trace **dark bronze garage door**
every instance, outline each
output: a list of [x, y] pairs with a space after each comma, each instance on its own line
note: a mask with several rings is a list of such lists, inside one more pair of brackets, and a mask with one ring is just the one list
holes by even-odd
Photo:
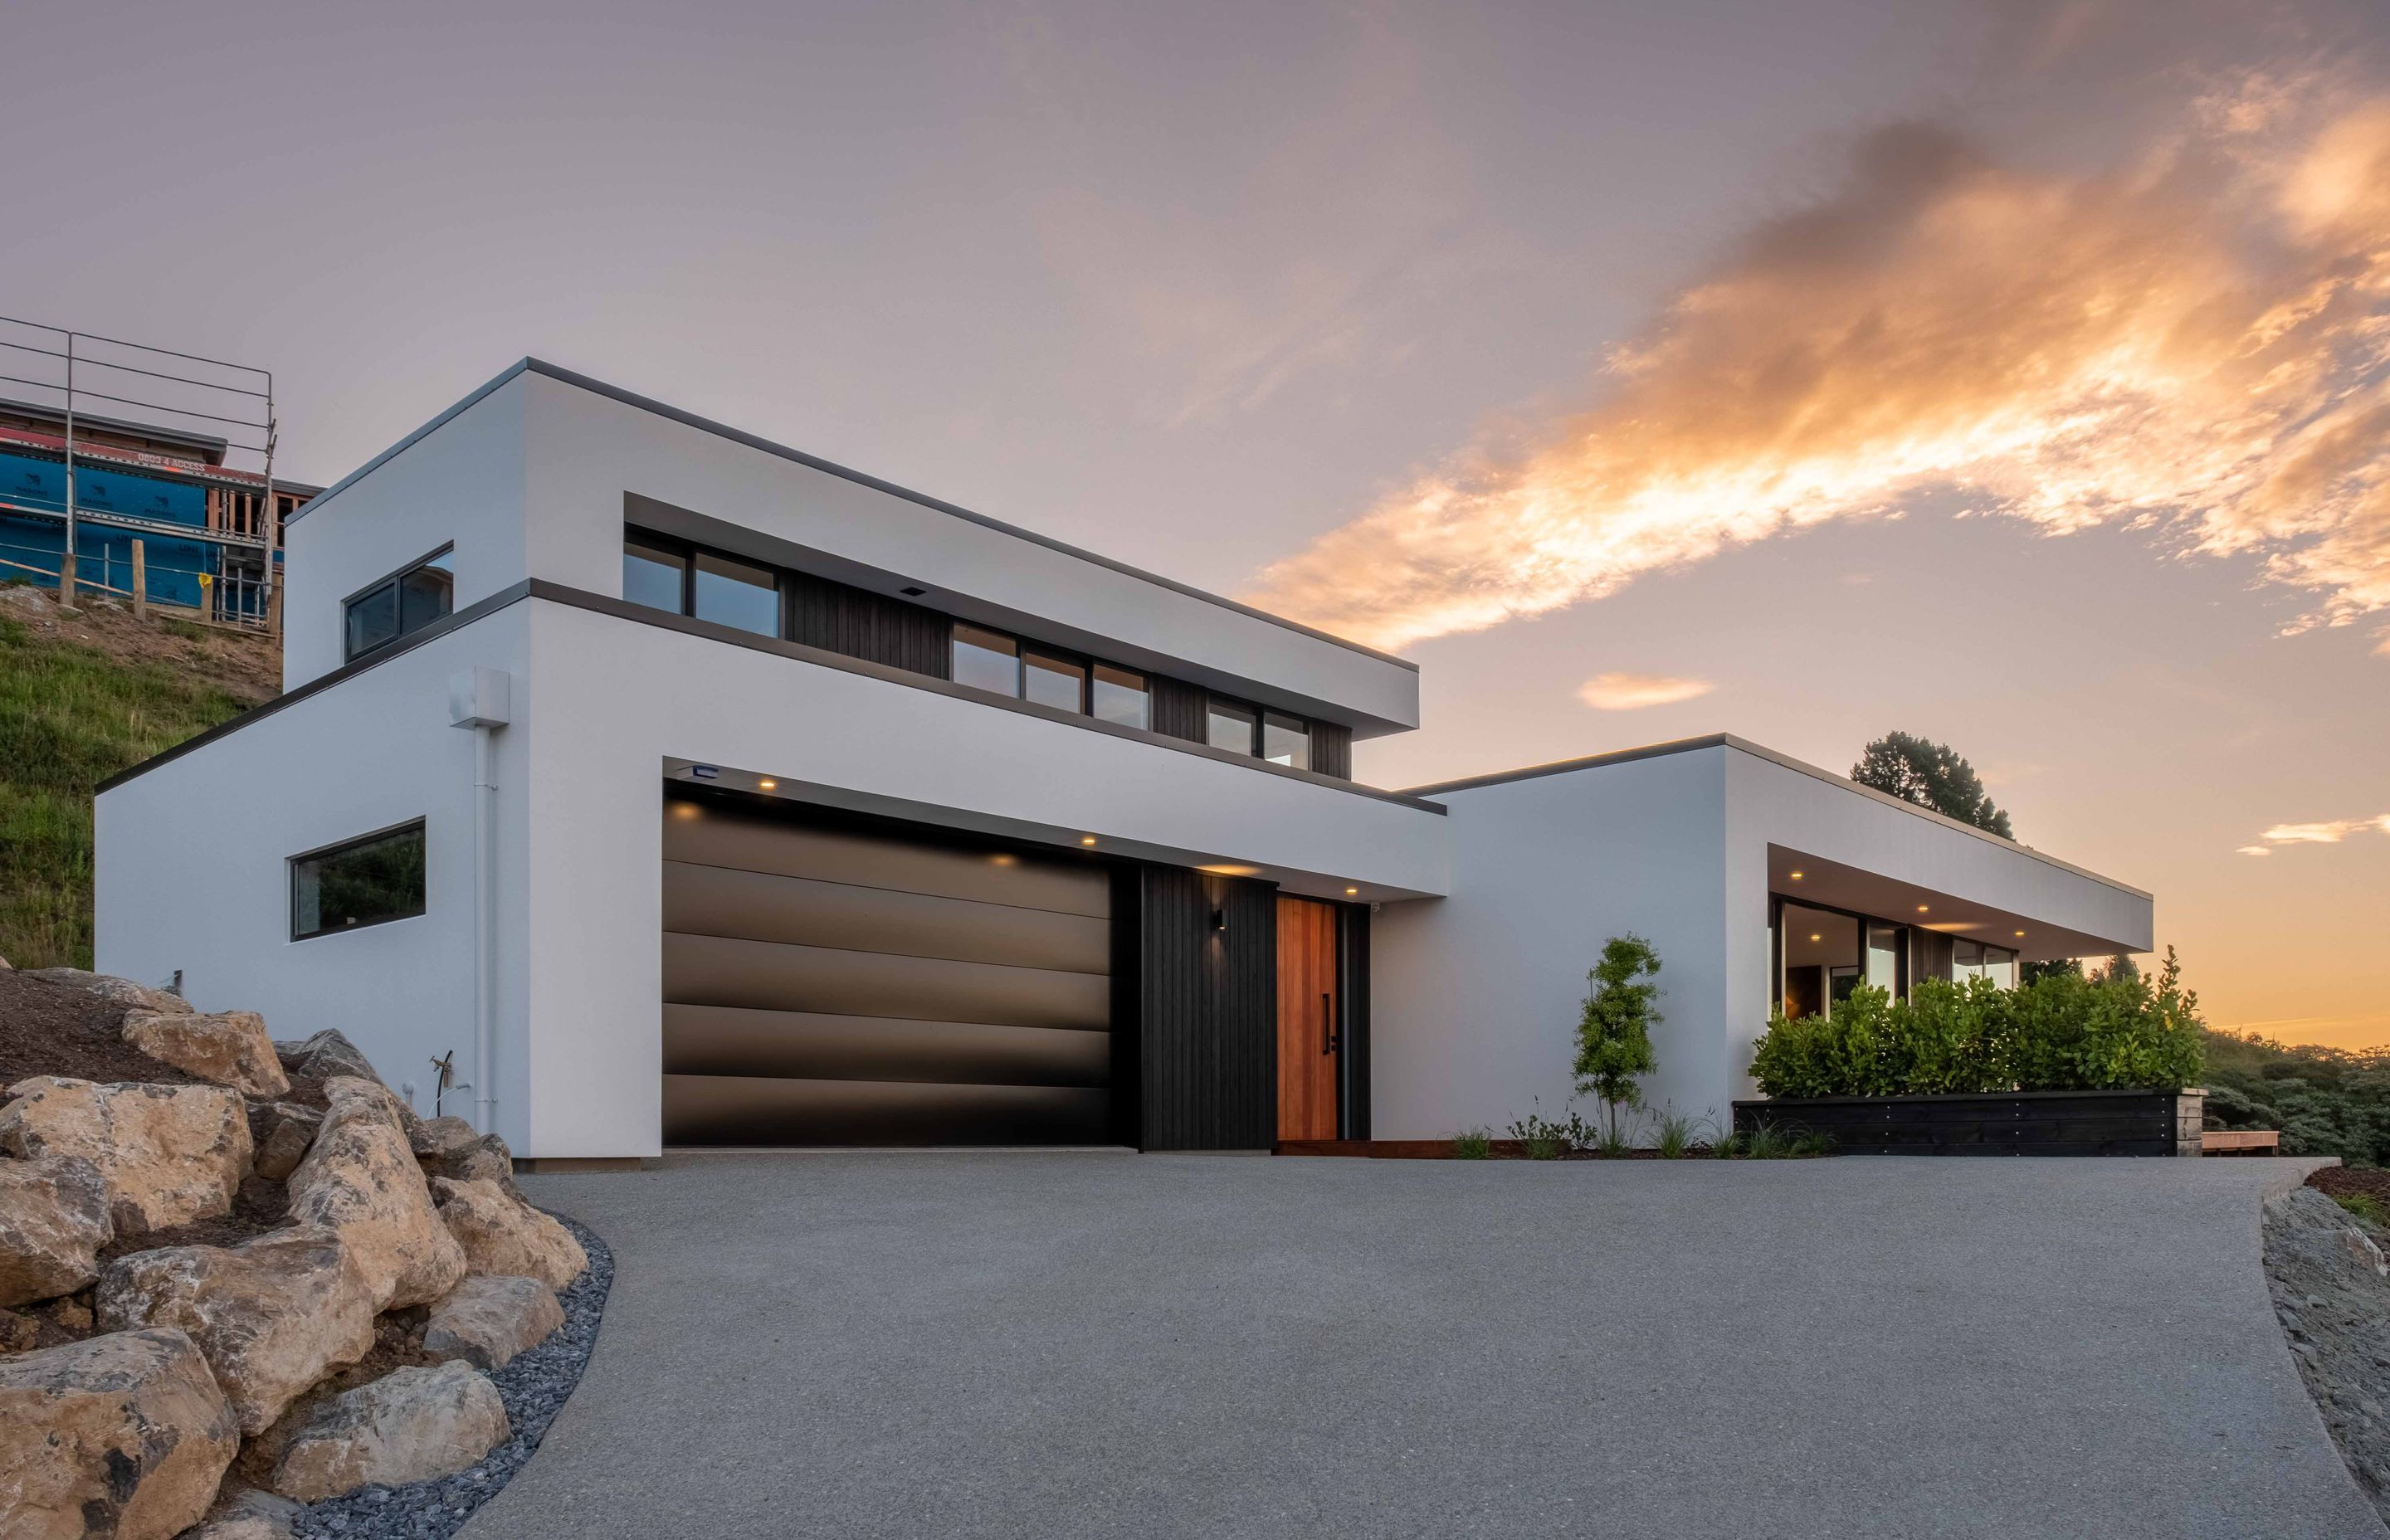
[[886, 1145], [1106, 1142], [1111, 1136], [1111, 879], [1103, 866], [1022, 850], [969, 847], [936, 838], [795, 823], [704, 802], [666, 803], [663, 879], [663, 1136], [668, 1145]]

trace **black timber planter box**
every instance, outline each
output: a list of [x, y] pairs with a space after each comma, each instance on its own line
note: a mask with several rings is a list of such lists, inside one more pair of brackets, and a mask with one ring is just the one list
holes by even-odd
[[1831, 1137], [1837, 1154], [2195, 1156], [2201, 1153], [2204, 1090], [2126, 1090], [2017, 1092], [1960, 1095], [1783, 1098], [1733, 1102], [1734, 1129], [1748, 1134], [1764, 1122], [1786, 1132], [1805, 1131]]

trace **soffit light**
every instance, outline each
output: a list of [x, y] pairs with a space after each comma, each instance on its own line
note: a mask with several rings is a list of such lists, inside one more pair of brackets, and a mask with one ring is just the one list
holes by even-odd
[[767, 790], [777, 789], [777, 780], [767, 777], [759, 779], [758, 785], [761, 789]]
[[1805, 873], [1796, 870], [1789, 874], [1791, 880], [1799, 880], [1803, 879]]
[[1357, 895], [1358, 892], [1357, 887], [1349, 886], [1344, 890], [1346, 896], [1353, 896]]
[[2013, 932], [2014, 937], [2021, 939], [2024, 937], [2026, 933], [2024, 930], [2018, 930]]
[[1812, 933], [1808, 939], [1813, 943], [1818, 943], [1822, 941], [1822, 937], [1821, 933]]
[[1084, 846], [1092, 846], [1098, 843], [1097, 837], [1090, 835], [1081, 837], [1080, 843]]
[[1917, 907], [1917, 912], [1922, 914], [1930, 912], [1930, 905], [1919, 905]]

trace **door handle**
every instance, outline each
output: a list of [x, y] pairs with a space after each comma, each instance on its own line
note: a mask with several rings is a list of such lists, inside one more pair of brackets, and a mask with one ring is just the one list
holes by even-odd
[[1340, 1047], [1338, 1037], [1334, 1030], [1332, 998], [1329, 992], [1322, 992], [1320, 997], [1322, 1005], [1323, 1055], [1334, 1055]]

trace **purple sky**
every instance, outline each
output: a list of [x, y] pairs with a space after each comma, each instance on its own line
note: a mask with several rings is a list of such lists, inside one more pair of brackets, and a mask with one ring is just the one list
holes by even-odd
[[[2207, 372], [2255, 322], [2376, 250], [2390, 227], [2390, 157], [2366, 160], [2390, 21], [2368, 6], [1655, 2], [1502, 7], [540, 6], [43, 7], [11, 19], [5, 127], [22, 171], [0, 251], [0, 311], [266, 365], [277, 373], [287, 473], [328, 482], [527, 353], [1190, 582], [1401, 631], [1424, 670], [1426, 728], [1359, 752], [1363, 777], [1393, 786], [1724, 728], [1837, 769], [1892, 726], [1948, 739], [1977, 763], [2026, 841], [2147, 888], [2214, 1020], [2297, 1040], [2390, 1042], [2390, 614], [2375, 610], [2390, 503], [2332, 503], [2267, 460], [2291, 435], [2227, 408], [2281, 395], [2281, 371]], [[2297, 360], [2296, 423], [2371, 399], [2381, 370], [2365, 343], [2389, 286], [2349, 280]], [[1396, 571], [1387, 533], [1425, 486], [1457, 491], [1426, 569]], [[1785, 386], [1785, 358], [1897, 331], [1904, 351], [1849, 353], [1834, 391]], [[1619, 489], [1657, 486], [1658, 533], [1620, 555]], [[2249, 445], [2264, 486], [2193, 465], [2213, 443]], [[1990, 239], [1951, 238], [1946, 218], [1985, 208]], [[1606, 711], [1585, 702], [1696, 691], [1678, 702]], [[2370, 448], [2334, 486], [2371, 487]], [[2102, 329], [2119, 296], [2150, 313]], [[1695, 540], [1701, 517], [1745, 520]]]

